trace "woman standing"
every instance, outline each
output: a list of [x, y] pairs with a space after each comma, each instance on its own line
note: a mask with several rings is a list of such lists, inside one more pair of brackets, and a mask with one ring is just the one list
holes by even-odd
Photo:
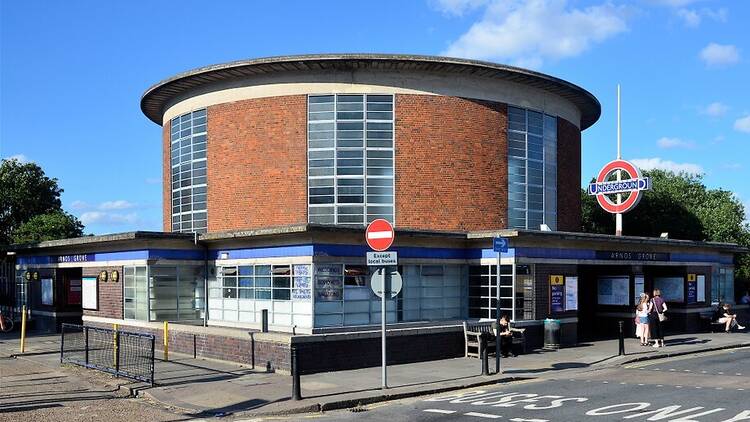
[[651, 303], [647, 294], [642, 294], [641, 300], [636, 309], [636, 315], [640, 324], [642, 328], [640, 337], [642, 346], [648, 346], [649, 344], [650, 331], [649, 328], [649, 320], [648, 316], [651, 310]]
[[649, 320], [651, 336], [655, 342], [653, 348], [664, 347], [664, 340], [662, 323], [666, 318], [664, 314], [667, 310], [667, 306], [661, 295], [660, 289], [655, 289], [653, 292], [653, 298], [651, 301], [651, 311], [649, 314]]

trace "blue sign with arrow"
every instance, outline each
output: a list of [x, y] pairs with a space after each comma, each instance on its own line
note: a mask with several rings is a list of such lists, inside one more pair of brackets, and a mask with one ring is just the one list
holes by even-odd
[[495, 237], [493, 240], [493, 250], [496, 252], [500, 252], [507, 253], [508, 251], [508, 240], [507, 238], [499, 237]]

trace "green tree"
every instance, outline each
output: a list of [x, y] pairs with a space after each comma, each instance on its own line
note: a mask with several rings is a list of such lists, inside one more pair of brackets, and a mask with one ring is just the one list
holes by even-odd
[[[48, 214], [62, 213], [60, 195], [64, 191], [58, 186], [57, 179], [47, 177], [41, 167], [34, 163], [22, 163], [14, 159], [3, 159], [0, 163], [0, 245], [11, 243], [14, 239], [14, 233], [23, 225], [36, 216]], [[54, 238], [55, 233], [71, 233], [63, 231], [52, 231], [46, 239]], [[74, 226], [82, 228], [79, 221], [75, 220]], [[25, 232], [30, 233], [32, 228], [27, 227]], [[80, 231], [72, 231], [80, 237]], [[44, 226], [51, 227], [46, 222]], [[34, 221], [48, 221], [48, 219]], [[72, 219], [76, 218], [68, 215]]]
[[60, 210], [50, 213], [37, 215], [32, 217], [13, 232], [13, 243], [36, 243], [40, 241], [79, 237], [83, 234], [83, 225], [76, 217]]
[[[707, 189], [701, 175], [678, 174], [662, 170], [650, 170], [643, 173], [652, 179], [652, 189], [645, 192], [640, 204], [633, 210], [623, 215], [623, 235], [655, 237], [667, 231], [670, 238], [691, 240], [735, 243], [745, 247], [750, 247], [750, 227], [745, 221], [745, 211], [741, 202], [729, 191], [721, 189]], [[615, 228], [615, 217], [600, 208], [594, 196], [588, 195], [586, 190], [582, 190], [582, 228], [584, 232], [614, 234]], [[746, 283], [750, 280], [750, 257], [746, 254], [741, 254], [737, 257], [735, 278]]]

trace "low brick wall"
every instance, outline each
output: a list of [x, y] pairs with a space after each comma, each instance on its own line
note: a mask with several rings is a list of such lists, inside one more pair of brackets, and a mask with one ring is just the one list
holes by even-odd
[[[251, 332], [247, 330], [170, 324], [169, 333], [169, 351], [198, 357], [236, 362], [261, 370], [265, 369], [289, 375], [291, 368], [291, 343], [297, 346], [301, 373], [306, 374], [379, 366], [381, 361], [380, 332], [362, 332], [292, 336], [287, 334]], [[388, 338], [388, 364], [399, 364], [459, 357], [464, 356], [463, 330], [457, 327], [443, 328], [437, 327], [406, 330], [395, 330]], [[140, 322], [130, 325], [129, 321], [113, 320], [124, 331], [153, 334], [155, 338], [156, 357], [161, 358], [163, 351], [163, 330], [157, 327], [160, 323], [146, 323]], [[83, 323], [89, 326], [112, 328], [112, 323], [88, 320]]]
[[[312, 339], [306, 338], [304, 342], [297, 342], [293, 339], [298, 351], [300, 370], [302, 374], [307, 374], [379, 366], [381, 362], [381, 339], [379, 335], [362, 338], [347, 339], [343, 338], [331, 340], [325, 336], [312, 336], [320, 339]], [[400, 364], [451, 358], [463, 357], [465, 352], [463, 332], [459, 331], [430, 334], [388, 336], [387, 341], [387, 364]]]
[[[290, 347], [288, 342], [267, 340], [263, 338], [264, 334], [255, 333], [239, 330], [234, 331], [246, 334], [247, 338], [231, 335], [223, 335], [211, 332], [213, 327], [193, 327], [170, 324], [169, 333], [169, 351], [204, 358], [228, 361], [245, 364], [255, 368], [262, 369], [266, 368], [275, 372], [290, 373]], [[156, 357], [160, 359], [163, 355], [163, 329], [129, 325], [125, 322], [119, 325], [120, 329], [124, 331], [153, 334], [155, 338]], [[112, 328], [112, 324], [106, 324], [86, 321], [84, 325], [107, 328]]]
[[[297, 346], [301, 374], [309, 374], [379, 366], [381, 362], [381, 337], [378, 331], [305, 335], [296, 336], [280, 333], [261, 333], [238, 329], [170, 324], [169, 337], [170, 351], [198, 357], [241, 363], [260, 370], [267, 369], [289, 375], [291, 368], [291, 345]], [[463, 357], [465, 352], [463, 330], [460, 326], [397, 329], [390, 332], [387, 341], [387, 360], [389, 365]], [[154, 334], [158, 359], [162, 356], [163, 332], [158, 323], [137, 323], [130, 326], [127, 321], [119, 320], [120, 330]], [[526, 327], [527, 352], [543, 343], [543, 327], [539, 324]], [[572, 345], [576, 340], [575, 324], [562, 324], [562, 346]], [[85, 321], [86, 325], [111, 328], [111, 323]]]

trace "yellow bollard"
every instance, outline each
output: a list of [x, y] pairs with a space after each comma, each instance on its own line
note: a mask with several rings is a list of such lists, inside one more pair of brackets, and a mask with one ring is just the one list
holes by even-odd
[[113, 365], [117, 370], [118, 364], [117, 360], [118, 352], [118, 324], [113, 324]]
[[23, 305], [22, 310], [22, 316], [21, 333], [21, 337], [20, 352], [23, 353], [25, 352], [25, 345], [26, 323], [26, 305]]
[[164, 356], [164, 360], [167, 361], [169, 360], [168, 353], [169, 348], [168, 343], [168, 321], [164, 321], [163, 328], [163, 334]]

